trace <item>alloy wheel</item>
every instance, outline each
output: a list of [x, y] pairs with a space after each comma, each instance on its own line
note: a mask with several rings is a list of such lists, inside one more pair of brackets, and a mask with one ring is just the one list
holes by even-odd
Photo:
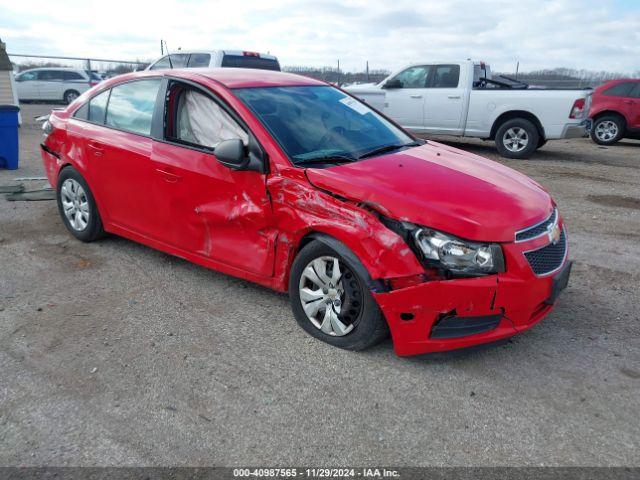
[[605, 120], [597, 124], [595, 128], [595, 134], [598, 139], [603, 142], [608, 142], [614, 139], [618, 134], [618, 125], [614, 122], [610, 120]]
[[60, 190], [61, 200], [64, 213], [71, 227], [77, 231], [82, 231], [88, 226], [90, 215], [90, 209], [87, 196], [82, 186], [75, 179], [69, 178], [63, 182]]
[[510, 151], [515, 153], [523, 151], [527, 146], [529, 142], [529, 137], [526, 130], [520, 127], [512, 127], [505, 131], [503, 138], [503, 143], [506, 149]]

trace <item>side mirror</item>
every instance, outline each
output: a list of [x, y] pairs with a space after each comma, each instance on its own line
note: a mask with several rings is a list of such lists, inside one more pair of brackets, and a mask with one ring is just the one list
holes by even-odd
[[214, 148], [213, 153], [217, 160], [223, 165], [234, 170], [249, 170], [263, 173], [267, 173], [266, 166], [267, 160], [256, 142], [250, 136], [249, 143], [249, 148], [246, 147], [241, 139], [237, 138], [222, 141]]
[[237, 138], [221, 141], [214, 149], [214, 155], [220, 163], [232, 169], [240, 170], [247, 166], [249, 162], [249, 158], [246, 154], [244, 145], [241, 139]]
[[387, 89], [395, 89], [402, 88], [403, 86], [400, 80], [396, 79], [393, 79], [389, 80], [383, 84], [382, 88]]
[[23, 76], [16, 76], [15, 78], [14, 76], [14, 81], [17, 82], [22, 82], [23, 80]]

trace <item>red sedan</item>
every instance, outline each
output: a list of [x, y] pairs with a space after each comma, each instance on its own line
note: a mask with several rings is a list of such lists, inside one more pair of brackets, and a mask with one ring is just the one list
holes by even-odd
[[621, 79], [607, 82], [594, 89], [589, 115], [592, 120], [591, 138], [597, 143], [603, 145], [611, 145], [624, 138], [631, 138], [640, 139], [640, 79]]
[[291, 74], [243, 69], [189, 70], [138, 72], [108, 80], [80, 97], [65, 110], [51, 113], [41, 152], [50, 182], [57, 190], [60, 215], [70, 233], [83, 242], [97, 240], [108, 231], [221, 272], [247, 279], [289, 294], [295, 319], [311, 335], [337, 347], [358, 350], [374, 345], [390, 333], [399, 356], [460, 348], [501, 339], [530, 328], [550, 312], [569, 277], [568, 245], [563, 222], [550, 195], [533, 180], [500, 164], [441, 144], [418, 140], [366, 104], [323, 82]]

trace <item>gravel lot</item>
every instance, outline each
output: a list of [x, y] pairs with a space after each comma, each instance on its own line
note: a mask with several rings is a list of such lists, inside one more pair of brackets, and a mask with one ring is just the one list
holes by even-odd
[[[390, 341], [363, 353], [349, 353], [310, 339], [295, 323], [285, 296], [209, 270], [113, 236], [95, 244], [81, 244], [68, 234], [59, 219], [54, 201], [0, 203], [0, 465], [361, 465], [640, 465], [640, 313], [640, 142], [624, 141], [612, 148], [601, 148], [586, 139], [550, 142], [529, 161], [504, 161], [484, 142], [447, 139], [452, 145], [494, 158], [535, 178], [553, 194], [568, 224], [574, 266], [572, 280], [555, 312], [537, 327], [506, 344], [475, 351], [408, 358], [395, 357]], [[0, 185], [12, 184], [15, 177], [43, 174], [38, 151], [40, 132], [31, 119], [51, 107], [44, 105], [23, 105], [25, 124], [21, 130], [21, 169], [0, 172]], [[28, 188], [38, 188], [42, 182], [28, 182]]]

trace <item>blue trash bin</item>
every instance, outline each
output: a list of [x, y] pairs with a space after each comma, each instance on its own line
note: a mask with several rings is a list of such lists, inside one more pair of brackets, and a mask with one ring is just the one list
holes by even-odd
[[19, 153], [18, 117], [19, 107], [12, 105], [0, 105], [0, 168], [11, 169], [18, 169]]

